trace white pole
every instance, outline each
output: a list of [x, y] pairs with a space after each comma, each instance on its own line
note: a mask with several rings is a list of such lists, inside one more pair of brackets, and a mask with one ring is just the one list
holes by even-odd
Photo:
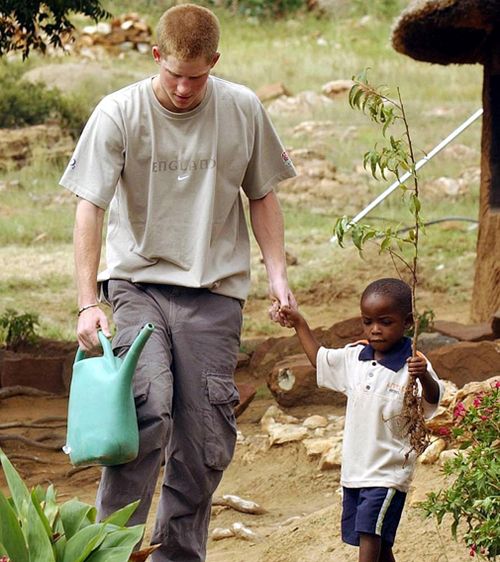
[[[483, 110], [481, 107], [448, 136], [435, 147], [425, 156], [416, 163], [415, 170], [417, 171], [430, 161], [430, 160], [474, 122], [483, 114]], [[394, 190], [405, 183], [405, 181], [411, 177], [411, 172], [407, 172], [403, 175], [378, 196], [366, 207], [351, 220], [351, 223], [357, 223], [389, 196]], [[336, 236], [333, 236], [330, 240], [330, 242], [336, 242]]]

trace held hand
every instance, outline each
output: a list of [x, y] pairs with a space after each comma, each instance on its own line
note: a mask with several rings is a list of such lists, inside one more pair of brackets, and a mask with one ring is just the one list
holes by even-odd
[[282, 306], [279, 311], [280, 315], [284, 318], [285, 324], [288, 327], [297, 328], [304, 320], [304, 319], [297, 309], [293, 309], [289, 306]]
[[290, 290], [286, 281], [283, 283], [274, 285], [270, 283], [270, 289], [269, 293], [273, 302], [269, 310], [269, 316], [271, 320], [280, 324], [281, 326], [292, 327], [286, 320], [284, 316], [281, 312], [282, 307], [288, 307], [291, 309], [296, 311], [298, 308], [296, 300], [293, 294]]
[[87, 351], [90, 351], [100, 345], [97, 333], [97, 331], [100, 327], [106, 337], [111, 337], [108, 320], [104, 312], [98, 307], [92, 307], [82, 312], [78, 318], [77, 329], [77, 339], [81, 348]]
[[419, 355], [407, 359], [409, 375], [413, 377], [420, 378], [424, 376], [427, 371], [427, 362], [425, 358]]

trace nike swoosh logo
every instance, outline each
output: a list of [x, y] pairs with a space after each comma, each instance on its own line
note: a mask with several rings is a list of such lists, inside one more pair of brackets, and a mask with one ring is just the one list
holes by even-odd
[[182, 181], [188, 178], [189, 177], [189, 173], [188, 175], [182, 176], [178, 176], [178, 181]]

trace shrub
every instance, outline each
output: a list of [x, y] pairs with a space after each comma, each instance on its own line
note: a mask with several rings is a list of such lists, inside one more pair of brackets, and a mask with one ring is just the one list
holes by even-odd
[[12, 498], [8, 499], [0, 492], [0, 557], [13, 562], [28, 562], [32, 560], [47, 562], [128, 562], [134, 547], [142, 538], [144, 531], [144, 525], [124, 527], [137, 506], [137, 501], [114, 513], [100, 523], [96, 523], [96, 510], [94, 506], [73, 499], [61, 505], [57, 504], [56, 493], [52, 485], [45, 490], [38, 486], [30, 492], [4, 453], [0, 449], [0, 460]]
[[20, 314], [13, 309], [6, 309], [0, 318], [0, 326], [4, 333], [3, 338], [7, 347], [16, 350], [22, 343], [33, 343], [37, 338], [35, 328], [39, 323], [39, 318], [37, 314], [33, 313], [28, 313]]
[[212, 0], [209, 4], [215, 4], [247, 16], [252, 16], [262, 18], [280, 18], [291, 14], [299, 10], [307, 7], [307, 0], [221, 0]]
[[471, 406], [467, 409], [463, 403], [459, 402], [454, 410], [455, 424], [451, 434], [461, 442], [460, 448], [464, 451], [445, 463], [443, 470], [445, 475], [455, 477], [453, 484], [446, 489], [429, 493], [426, 501], [420, 503], [427, 517], [432, 516], [436, 517], [438, 524], [442, 523], [444, 516], [448, 514], [452, 516], [451, 534], [456, 538], [458, 527], [461, 522], [465, 524], [465, 531], [462, 538], [469, 550], [471, 555], [493, 560], [500, 554], [500, 492], [498, 476], [500, 472], [499, 450], [500, 446], [499, 432], [500, 428], [500, 382], [496, 382], [489, 392], [476, 396]]
[[62, 126], [68, 130], [75, 137], [79, 135], [89, 115], [89, 108], [81, 99], [74, 95], [66, 96], [56, 88], [49, 88], [43, 82], [33, 83], [23, 79], [20, 67], [8, 64], [0, 66], [0, 128], [22, 127], [40, 124], [52, 119], [60, 120]]

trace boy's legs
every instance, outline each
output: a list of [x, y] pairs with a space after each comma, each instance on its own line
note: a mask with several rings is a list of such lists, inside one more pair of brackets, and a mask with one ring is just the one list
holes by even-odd
[[391, 546], [383, 541], [380, 536], [366, 533], [360, 533], [359, 558], [359, 562], [395, 562], [395, 559], [393, 555]]
[[342, 523], [342, 539], [349, 544], [359, 545], [359, 562], [394, 562], [394, 557], [392, 551], [392, 546], [403, 508], [406, 494], [393, 489], [377, 487], [367, 488], [344, 488]]

